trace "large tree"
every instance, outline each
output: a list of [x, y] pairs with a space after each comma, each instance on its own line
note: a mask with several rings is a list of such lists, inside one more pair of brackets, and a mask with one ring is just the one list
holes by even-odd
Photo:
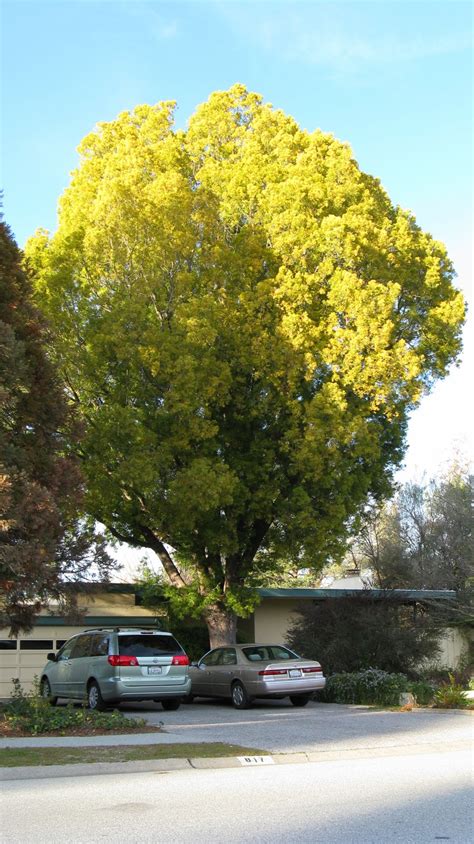
[[73, 426], [60, 380], [46, 352], [48, 336], [44, 321], [33, 304], [31, 284], [21, 265], [21, 255], [5, 222], [0, 223], [0, 626], [9, 625], [13, 634], [30, 628], [39, 609], [54, 597], [70, 610], [76, 593], [67, 585], [69, 581], [87, 577], [92, 567], [96, 577], [104, 577], [112, 562], [105, 549], [104, 539], [95, 535], [94, 527], [79, 517], [83, 500], [83, 484], [77, 458], [67, 453], [66, 441], [74, 441]]
[[320, 131], [302, 131], [294, 120], [238, 84], [226, 92], [216, 92], [193, 115], [185, 132], [173, 129], [173, 102], [139, 107], [97, 127], [79, 146], [81, 162], [61, 200], [58, 232], [51, 238], [41, 230], [29, 245], [28, 255], [37, 275], [36, 291], [56, 331], [56, 353], [68, 388], [86, 427], [80, 453], [87, 479], [89, 511], [123, 541], [152, 549], [159, 555], [176, 601], [207, 620], [212, 644], [234, 639], [236, 614], [246, 614], [251, 604], [247, 589], [257, 557], [259, 571], [286, 556], [317, 569], [328, 557], [338, 555], [347, 527], [370, 494], [377, 497], [388, 493], [391, 475], [402, 457], [407, 415], [433, 380], [443, 375], [459, 351], [464, 303], [452, 284], [453, 268], [442, 245], [420, 230], [411, 214], [394, 207], [378, 181], [360, 171], [347, 145]]

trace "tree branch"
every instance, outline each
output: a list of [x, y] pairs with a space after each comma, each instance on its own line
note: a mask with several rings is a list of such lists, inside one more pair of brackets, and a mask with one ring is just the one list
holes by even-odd
[[164, 544], [148, 526], [139, 525], [139, 529], [146, 541], [146, 545], [156, 552], [159, 557], [165, 571], [172, 585], [181, 588], [187, 585], [185, 580], [169, 554]]
[[157, 554], [172, 585], [181, 588], [186, 585], [185, 581], [165, 547], [161, 541], [151, 529], [142, 525], [138, 525], [137, 527], [141, 537], [131, 533], [121, 533], [117, 529], [107, 525], [108, 529], [113, 536], [121, 542], [132, 545], [134, 547], [147, 547], [153, 550]]

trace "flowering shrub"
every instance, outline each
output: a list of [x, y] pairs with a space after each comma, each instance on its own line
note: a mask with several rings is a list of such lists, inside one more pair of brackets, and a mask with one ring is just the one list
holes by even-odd
[[5, 721], [8, 727], [30, 735], [37, 735], [54, 732], [58, 732], [64, 735], [77, 732], [95, 730], [99, 729], [103, 731], [139, 730], [148, 725], [144, 719], [132, 719], [117, 711], [107, 712], [90, 711], [82, 707], [77, 707], [71, 702], [61, 707], [53, 707], [45, 698], [40, 695], [38, 682], [36, 677], [33, 689], [29, 692], [24, 692], [18, 679], [13, 681], [13, 692], [9, 702], [5, 705], [3, 713]]
[[400, 694], [408, 689], [407, 675], [390, 673], [377, 669], [370, 668], [360, 672], [335, 674], [328, 677], [326, 687], [324, 691], [324, 699], [328, 702], [357, 704], [398, 705]]

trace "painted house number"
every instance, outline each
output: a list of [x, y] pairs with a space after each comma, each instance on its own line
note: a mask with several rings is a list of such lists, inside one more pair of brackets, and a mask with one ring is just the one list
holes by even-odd
[[238, 758], [242, 766], [253, 765], [263, 765], [274, 764], [274, 759], [270, 756], [243, 756]]

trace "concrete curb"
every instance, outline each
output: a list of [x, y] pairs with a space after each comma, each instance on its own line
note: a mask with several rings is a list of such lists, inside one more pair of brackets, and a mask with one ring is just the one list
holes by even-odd
[[217, 757], [175, 758], [155, 760], [140, 760], [118, 763], [96, 763], [37, 766], [0, 767], [0, 781], [5, 782], [19, 780], [37, 780], [53, 778], [84, 776], [118, 775], [128, 773], [149, 773], [164, 774], [184, 770], [194, 770], [240, 768], [253, 768], [265, 765], [283, 765], [347, 761], [361, 759], [441, 753], [448, 751], [468, 751], [464, 741], [446, 743], [430, 743], [406, 746], [369, 747], [356, 749], [308, 752], [300, 752], [239, 757]]

